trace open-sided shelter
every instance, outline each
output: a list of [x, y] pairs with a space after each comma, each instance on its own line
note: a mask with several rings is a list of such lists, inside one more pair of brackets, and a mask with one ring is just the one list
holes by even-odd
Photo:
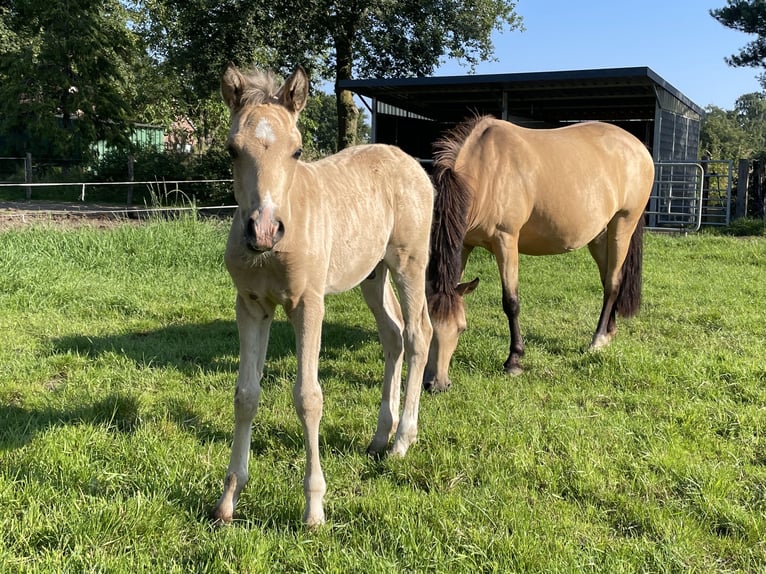
[[638, 137], [649, 147], [656, 162], [697, 161], [702, 109], [647, 66], [605, 69], [392, 79], [365, 79], [342, 81], [340, 87], [371, 99], [373, 141], [398, 145], [411, 154], [422, 159], [431, 158], [431, 145], [445, 129], [475, 114], [489, 114], [530, 127], [555, 127], [578, 121], [598, 120], [618, 124]]

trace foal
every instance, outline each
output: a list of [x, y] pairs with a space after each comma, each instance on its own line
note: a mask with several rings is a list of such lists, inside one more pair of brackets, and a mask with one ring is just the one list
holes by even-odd
[[[319, 426], [324, 398], [317, 378], [325, 295], [345, 291], [361, 284], [362, 293], [375, 318], [385, 357], [385, 373], [377, 427], [367, 452], [381, 456], [395, 432], [391, 455], [403, 456], [416, 438], [420, 391], [432, 330], [425, 300], [425, 272], [429, 255], [429, 232], [432, 214], [433, 186], [418, 162], [395, 147], [382, 145], [356, 146], [311, 164], [300, 161], [302, 141], [296, 123], [308, 97], [308, 77], [299, 66], [280, 88], [269, 74], [244, 75], [231, 63], [222, 76], [221, 89], [232, 119], [227, 146], [233, 158], [234, 190], [237, 205], [226, 249], [225, 262], [237, 290], [236, 315], [240, 341], [240, 364], [234, 403], [235, 424], [231, 458], [214, 516], [224, 522], [231, 522], [239, 494], [247, 481], [252, 422], [258, 407], [270, 327], [277, 304], [283, 307], [295, 331], [298, 369], [292, 397], [304, 432], [306, 455], [304, 490], [306, 502], [303, 520], [309, 527], [324, 523], [323, 500], [326, 488], [319, 455]], [[405, 399], [400, 421], [399, 411], [403, 353], [407, 360]], [[388, 277], [392, 278], [402, 302], [398, 303]]]

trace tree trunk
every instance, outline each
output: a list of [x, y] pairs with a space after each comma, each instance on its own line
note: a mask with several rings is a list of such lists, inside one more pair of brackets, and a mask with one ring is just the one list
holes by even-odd
[[338, 90], [336, 96], [337, 100], [338, 122], [338, 151], [356, 144], [356, 137], [359, 113], [354, 100], [352, 92], [345, 90]]
[[357, 126], [359, 113], [351, 91], [339, 89], [339, 81], [352, 78], [353, 60], [352, 43], [359, 15], [352, 12], [352, 15], [346, 17], [344, 25], [339, 26], [339, 31], [335, 36], [336, 58], [336, 82], [335, 87], [338, 124], [337, 147], [339, 151], [356, 144]]

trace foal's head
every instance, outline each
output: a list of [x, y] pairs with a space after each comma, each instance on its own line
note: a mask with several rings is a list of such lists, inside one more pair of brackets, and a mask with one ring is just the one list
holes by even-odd
[[302, 150], [302, 141], [297, 125], [298, 115], [306, 104], [308, 93], [308, 78], [300, 65], [282, 86], [278, 87], [273, 75], [262, 72], [245, 75], [230, 63], [221, 79], [221, 89], [224, 100], [230, 110], [231, 126], [226, 147], [233, 159], [234, 191], [248, 248], [256, 252], [270, 251], [282, 237], [289, 223], [290, 205], [287, 193], [292, 183]]

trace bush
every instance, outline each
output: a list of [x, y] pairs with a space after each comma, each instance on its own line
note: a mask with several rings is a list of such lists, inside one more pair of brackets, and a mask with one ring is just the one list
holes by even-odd
[[[173, 181], [209, 180], [232, 179], [231, 160], [223, 149], [211, 148], [199, 155], [176, 152], [159, 151], [151, 147], [144, 147], [133, 151], [133, 181], [142, 182], [157, 182], [144, 186], [138, 186], [134, 189], [133, 202], [151, 204], [159, 201], [172, 203], [179, 193], [185, 200], [192, 200], [199, 205], [214, 205], [229, 204], [233, 202], [231, 184], [227, 182], [179, 186], [163, 183]], [[94, 167], [91, 177], [91, 181], [130, 181], [128, 168], [130, 153], [125, 150], [108, 150]], [[124, 196], [124, 190], [119, 192]]]

